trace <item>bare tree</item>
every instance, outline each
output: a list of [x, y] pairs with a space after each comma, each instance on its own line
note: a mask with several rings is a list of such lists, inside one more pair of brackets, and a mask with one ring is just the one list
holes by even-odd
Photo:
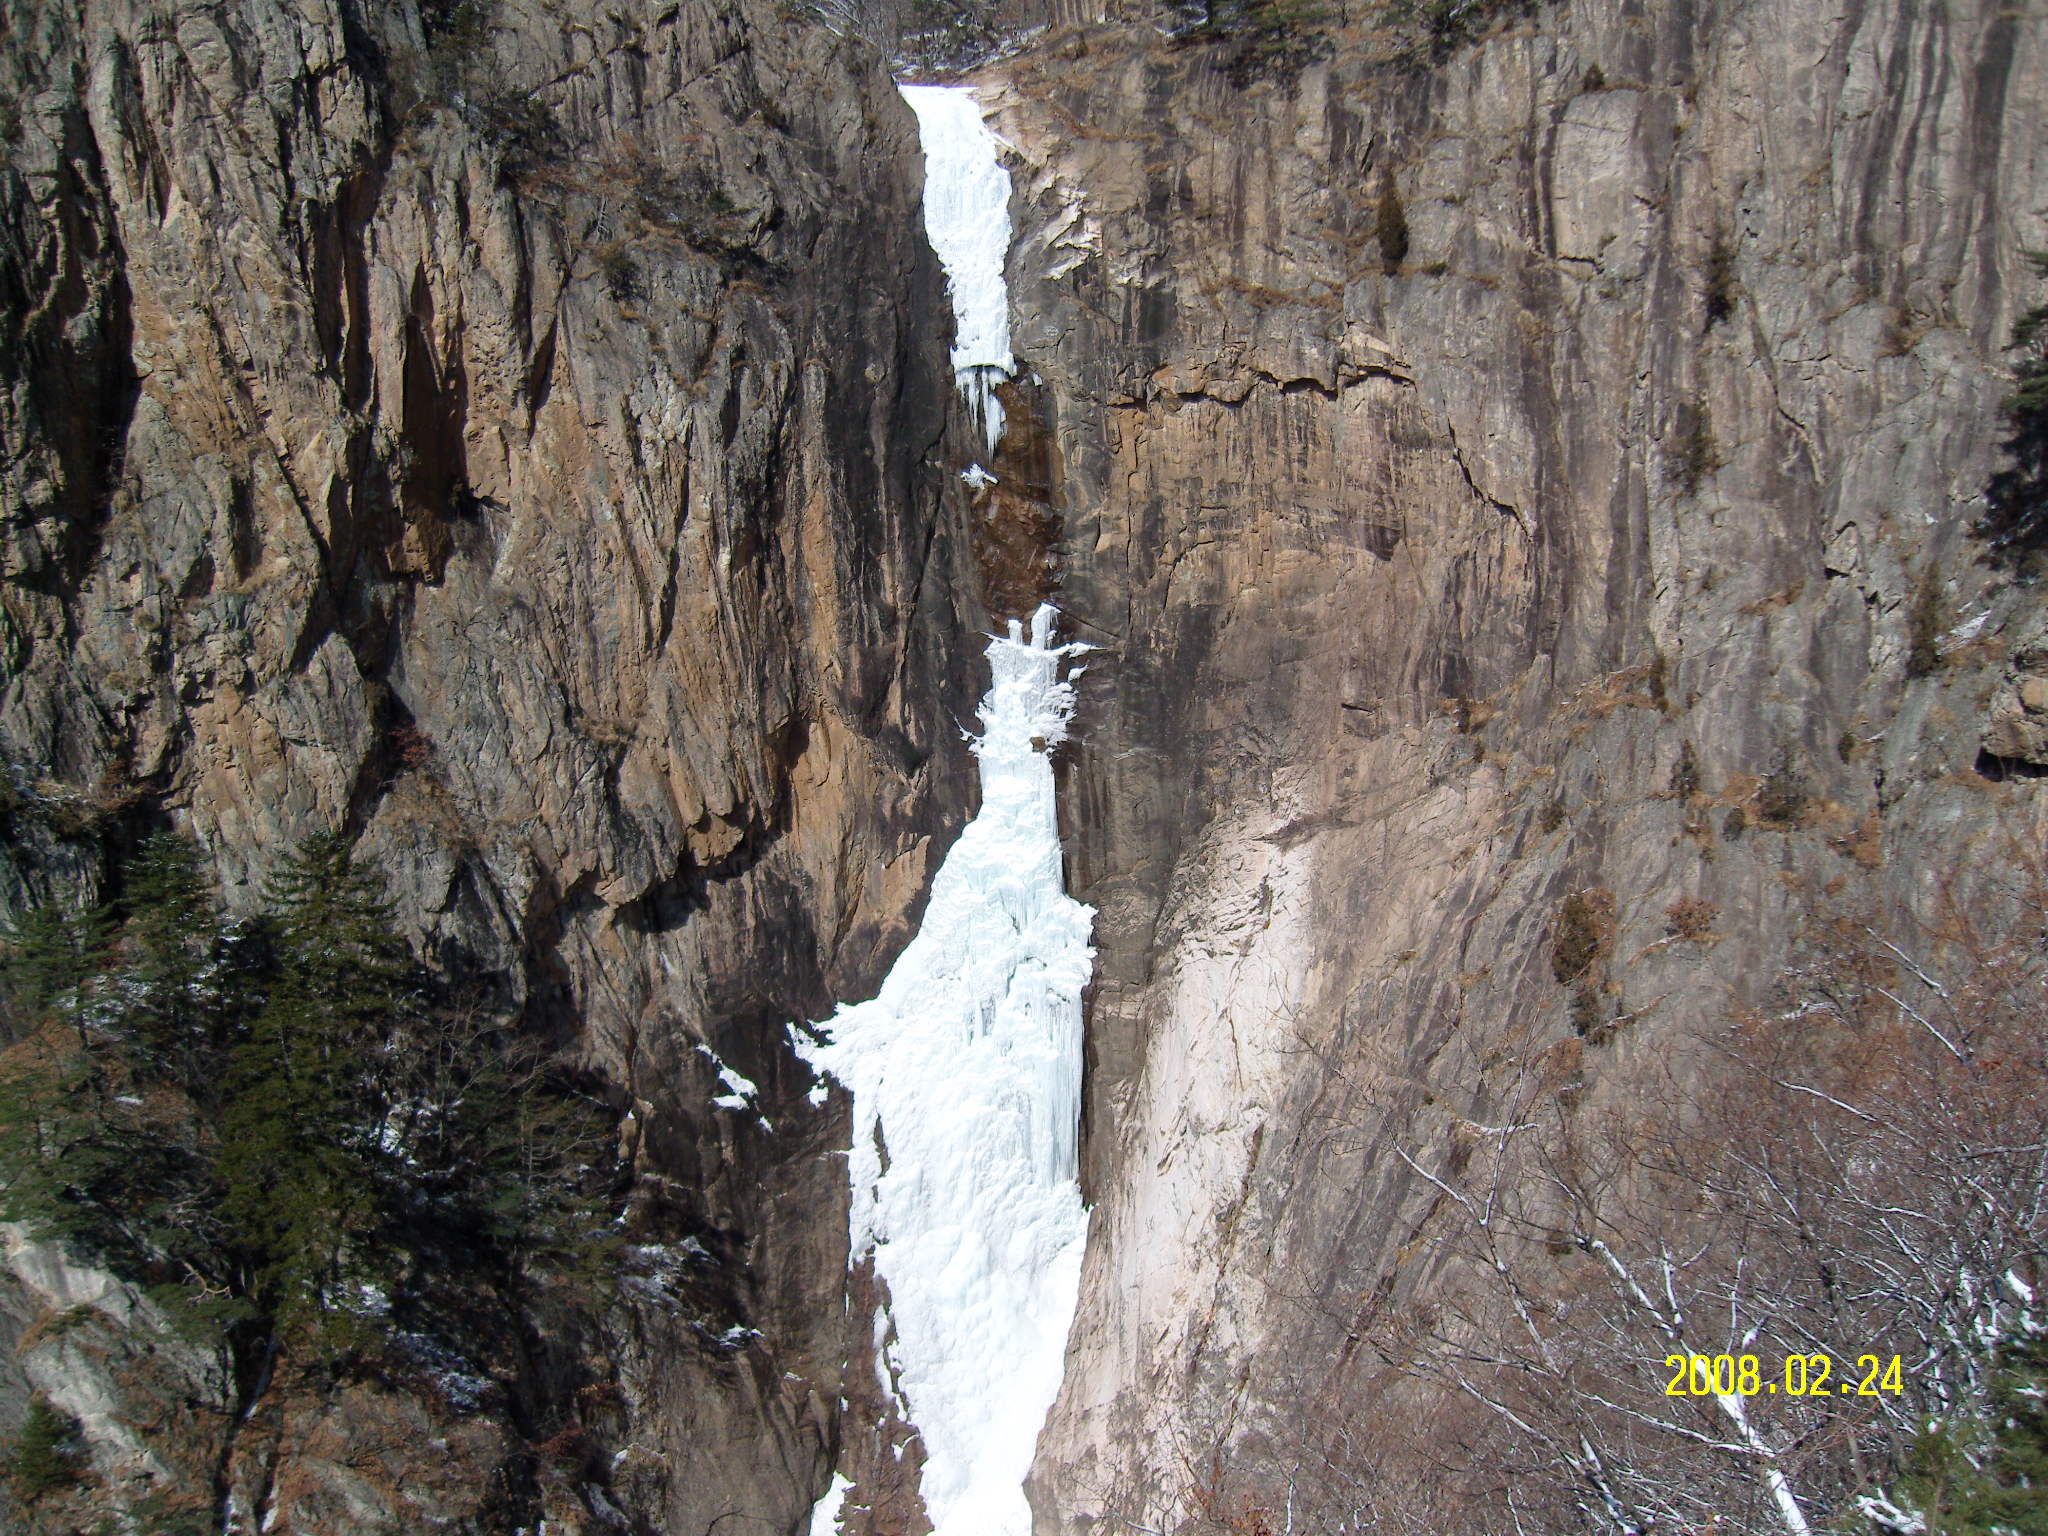
[[1514, 1487], [1493, 1478], [1493, 1501], [1619, 1533], [1729, 1528], [1804, 1536], [1879, 1488], [1926, 1425], [1969, 1413], [1986, 1400], [1996, 1345], [2037, 1291], [2048, 1246], [2048, 953], [2041, 944], [2044, 885], [2037, 871], [2018, 861], [2008, 889], [1940, 900], [1933, 923], [1884, 929], [1860, 917], [1826, 923], [1772, 1012], [1747, 1014], [1676, 1054], [1661, 1098], [1629, 1126], [1589, 1135], [1525, 1079], [1500, 1125], [1465, 1127], [1458, 1172], [1399, 1154], [1438, 1197], [1437, 1237], [1452, 1270], [1477, 1275], [1406, 1358], [1410, 1374], [1485, 1411], [1496, 1433], [1474, 1436], [1461, 1469], [1514, 1467]]
[[1219, 1426], [1202, 1454], [1186, 1457], [1176, 1535], [1554, 1536], [1575, 1530], [1613, 1536], [1805, 1536], [1858, 1519], [1914, 1528], [1887, 1494], [1934, 1427], [1980, 1418], [1994, 1393], [1998, 1346], [2031, 1322], [2048, 1257], [2048, 886], [2037, 860], [2013, 851], [1993, 877], [1939, 892], [1922, 918], [1854, 912], [1817, 920], [1763, 1007], [1666, 1033], [1661, 1065], [1633, 1084], [1621, 1112], [1589, 1113], [1533, 1048], [1480, 1123], [1454, 1118], [1447, 1134], [1391, 1151], [1411, 1180], [1415, 1226], [1398, 1289], [1342, 1325], [1359, 1342], [1354, 1364], [1304, 1367], [1329, 1375], [1266, 1423]]

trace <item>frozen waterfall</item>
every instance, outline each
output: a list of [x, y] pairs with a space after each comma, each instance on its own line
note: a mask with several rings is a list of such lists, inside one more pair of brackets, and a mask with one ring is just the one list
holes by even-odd
[[[852, 1093], [850, 1249], [855, 1263], [870, 1255], [889, 1297], [875, 1337], [883, 1383], [923, 1438], [922, 1493], [937, 1536], [1030, 1536], [1030, 1513], [1022, 1488], [1042, 1422], [1059, 1389], [1087, 1222], [1077, 1183], [1083, 989], [1090, 975], [1092, 910], [1065, 895], [1049, 750], [1064, 738], [1074, 696], [1062, 671], [1083, 646], [1052, 643], [1053, 609], [1041, 605], [1027, 627], [1015, 621], [986, 647], [992, 675], [975, 742], [983, 802], [935, 874], [921, 925], [872, 1001], [842, 1008], [828, 1023], [795, 1032], [799, 1054]], [[926, 232], [946, 272], [957, 326], [952, 358], [960, 386], [991, 449], [1003, 427], [993, 387], [1012, 371], [1004, 266], [1010, 241], [1009, 178], [970, 90], [906, 85], [926, 157]], [[832, 1533], [847, 1486], [839, 1478], [813, 1514], [813, 1536]]]
[[1026, 632], [1016, 621], [987, 647], [992, 683], [980, 706], [979, 767], [983, 804], [937, 870], [921, 926], [872, 1001], [841, 1009], [812, 1042], [798, 1030], [798, 1052], [853, 1094], [851, 1234], [855, 1259], [870, 1252], [887, 1287], [894, 1334], [883, 1363], [927, 1449], [922, 1490], [938, 1536], [1030, 1536], [1030, 1515], [1022, 1487], [1040, 1427], [1059, 1387], [1087, 1223], [1076, 1180], [1084, 986], [1090, 975], [1092, 910], [1064, 893], [1049, 749], [1063, 739], [1074, 698], [1062, 665], [1080, 646], [1051, 643], [1052, 608], [1040, 607]]
[[999, 161], [1000, 142], [987, 127], [970, 88], [905, 85], [899, 88], [916, 116], [926, 163], [924, 210], [928, 239], [947, 274], [956, 324], [952, 361], [958, 383], [991, 451], [1001, 434], [1004, 413], [993, 391], [1013, 370], [1004, 266], [1012, 235], [1009, 213], [1010, 177]]

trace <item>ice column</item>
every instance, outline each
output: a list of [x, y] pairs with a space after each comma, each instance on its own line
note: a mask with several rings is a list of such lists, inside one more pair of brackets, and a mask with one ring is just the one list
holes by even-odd
[[927, 1449], [922, 1488], [938, 1536], [1030, 1536], [1030, 1515], [1022, 1489], [1039, 1429], [1059, 1387], [1087, 1223], [1076, 1180], [1084, 986], [1090, 974], [1092, 909], [1064, 894], [1049, 749], [1063, 739], [1074, 696], [1061, 671], [1076, 647], [1051, 643], [1051, 607], [988, 645], [992, 684], [981, 704], [977, 754], [983, 801], [936, 873], [921, 926], [872, 1001], [843, 1008], [810, 1039], [797, 1030], [799, 1053], [852, 1092], [851, 1231], [855, 1260], [870, 1251], [887, 1290], [894, 1335], [883, 1360]]
[[916, 116], [926, 163], [924, 209], [928, 240], [947, 274], [956, 324], [952, 359], [957, 381], [992, 451], [1002, 431], [1003, 413], [993, 388], [1013, 371], [1004, 267], [1012, 232], [1009, 214], [1010, 177], [999, 161], [1000, 142], [985, 124], [970, 88], [908, 85], [899, 88]]

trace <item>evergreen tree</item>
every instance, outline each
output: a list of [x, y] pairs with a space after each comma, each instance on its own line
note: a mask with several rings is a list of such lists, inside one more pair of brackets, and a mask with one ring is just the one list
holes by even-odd
[[79, 1423], [53, 1407], [39, 1392], [32, 1400], [7, 1462], [7, 1475], [14, 1492], [25, 1503], [33, 1504], [48, 1494], [73, 1485], [79, 1480]]
[[366, 1278], [367, 1248], [378, 1219], [380, 1068], [388, 1035], [412, 1000], [410, 959], [376, 875], [354, 861], [342, 836], [323, 833], [301, 846], [265, 890], [275, 961], [268, 997], [230, 1058], [220, 1168], [224, 1191], [221, 1211], [251, 1251], [249, 1289], [280, 1331], [319, 1321], [333, 1309], [348, 1283]]
[[1910, 1448], [1894, 1498], [1865, 1501], [1864, 1512], [1882, 1531], [1915, 1531], [1924, 1536], [2048, 1536], [2048, 1332], [2022, 1330], [1997, 1350], [1998, 1367], [1982, 1412], [1967, 1419], [1930, 1427]]
[[224, 1011], [222, 990], [212, 980], [222, 939], [218, 908], [196, 844], [175, 832], [162, 832], [148, 838], [126, 868], [125, 922], [120, 932], [126, 957], [124, 992], [130, 1000], [129, 1021], [135, 1033], [140, 1067], [145, 1073], [165, 1077], [190, 1094], [209, 1096], [213, 1087], [210, 1059]]
[[1993, 1382], [1987, 1416], [1988, 1446], [1976, 1475], [1964, 1481], [1943, 1529], [1954, 1536], [1994, 1536], [1994, 1532], [2018, 1536], [2048, 1536], [2048, 1334], [2031, 1333], [2010, 1341], [1999, 1351], [1999, 1371]]
[[614, 1127], [602, 1103], [574, 1092], [512, 1019], [477, 1000], [428, 1006], [423, 979], [375, 872], [356, 862], [338, 835], [309, 839], [267, 885], [261, 918], [232, 928], [222, 921], [204, 857], [192, 842], [167, 834], [150, 839], [124, 871], [123, 926], [110, 944], [106, 913], [43, 907], [0, 940], [0, 976], [26, 1037], [0, 1055], [0, 1219], [18, 1220], [149, 1289], [188, 1321], [225, 1330], [218, 1337], [263, 1379], [280, 1349], [334, 1355], [369, 1340], [374, 1286], [404, 1307], [433, 1292], [469, 1300], [535, 1271], [596, 1285], [607, 1272]]
[[204, 1048], [186, 1051], [184, 1073], [171, 1072], [165, 1052], [172, 1031], [194, 1028], [201, 1009], [196, 990], [216, 931], [196, 853], [179, 839], [153, 839], [131, 874], [127, 919], [115, 945], [107, 911], [46, 906], [28, 915], [14, 931], [5, 962], [20, 1015], [33, 1023], [59, 1020], [72, 1027], [17, 1044], [0, 1070], [0, 1213], [64, 1241], [127, 1277], [180, 1294], [190, 1276], [219, 1280], [221, 1248], [206, 1126], [183, 1099], [155, 1091], [167, 1078], [208, 1079]]
[[[1990, 479], [1986, 489], [1988, 509], [1973, 531], [1991, 542], [1993, 559], [2011, 565], [2048, 541], [2048, 303], [2034, 305], [2018, 320], [2008, 348], [2021, 354], [2014, 386], [2000, 407], [2012, 434], [2000, 445], [2010, 461]], [[2033, 252], [2027, 258], [2037, 274], [2048, 278], [2048, 253]]]
[[165, 1175], [153, 1137], [139, 1130], [134, 1099], [108, 1067], [105, 1030], [112, 1007], [105, 982], [110, 956], [111, 915], [101, 907], [76, 908], [52, 902], [28, 912], [5, 936], [0, 971], [16, 1033], [25, 1035], [0, 1066], [0, 1216], [30, 1224], [41, 1235], [66, 1238], [92, 1254], [119, 1258], [131, 1272], [151, 1246], [139, 1233], [148, 1223], [146, 1189]]
[[326, 997], [341, 1011], [361, 1020], [386, 1020], [414, 983], [409, 947], [394, 925], [394, 907], [385, 894], [380, 874], [353, 859], [347, 839], [336, 832], [309, 837], [265, 886], [265, 909], [276, 937], [279, 987]]
[[0, 1064], [0, 1219], [28, 1224], [40, 1236], [80, 1236], [87, 1225], [79, 1190], [97, 1182], [114, 1161], [97, 1135], [104, 1096], [95, 1091], [90, 1065], [76, 1042], [39, 1040], [17, 1045]]
[[0, 993], [10, 1037], [19, 1038], [53, 1015], [75, 1028], [82, 1028], [90, 983], [104, 965], [111, 928], [109, 915], [104, 907], [73, 907], [52, 901], [33, 908], [0, 934]]
[[157, 1290], [166, 1305], [192, 1301], [187, 1285], [195, 1278], [216, 1289], [201, 1310], [217, 1312], [231, 1252], [216, 1214], [218, 1198], [207, 1131], [174, 1101], [149, 1101], [125, 1091], [81, 1043], [61, 1034], [19, 1044], [0, 1061], [0, 1218], [27, 1223], [39, 1237], [63, 1239], [92, 1261]]

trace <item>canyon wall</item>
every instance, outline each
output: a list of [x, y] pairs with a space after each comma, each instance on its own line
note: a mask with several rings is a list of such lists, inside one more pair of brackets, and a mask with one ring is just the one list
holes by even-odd
[[[211, 1363], [164, 1350], [144, 1297], [17, 1237], [8, 1332], [27, 1337], [0, 1399], [10, 1432], [31, 1384], [84, 1422], [105, 1485], [228, 1498], [265, 1529], [416, 1532], [430, 1520], [498, 1529], [478, 1508], [519, 1483], [501, 1518], [564, 1528], [702, 1529], [735, 1514], [780, 1531], [800, 1524], [836, 1450], [840, 1363], [865, 1342], [844, 1309], [844, 1110], [810, 1108], [783, 1026], [870, 991], [907, 934], [931, 867], [967, 810], [976, 604], [949, 478], [930, 465], [951, 411], [943, 286], [918, 222], [919, 162], [912, 120], [873, 54], [759, 4], [359, 4], [352, 0], [96, 0], [79, 8], [11, 0], [0, 58], [7, 129], [0, 471], [7, 903], [115, 895], [118, 856], [153, 826], [189, 829], [217, 862], [238, 911], [301, 837], [339, 827], [386, 873], [402, 924], [453, 972], [479, 977], [602, 1080], [635, 1173], [625, 1284], [605, 1317], [538, 1327], [508, 1389], [463, 1403], [415, 1382], [358, 1382], [336, 1402], [272, 1392], [246, 1424]], [[736, 1109], [703, 1046], [760, 1088]]]
[[[353, 0], [1, 0], [0, 104], [13, 146], [0, 185], [0, 749], [4, 904], [118, 894], [120, 855], [163, 824], [198, 835], [241, 911], [298, 838], [338, 826], [387, 872], [403, 923], [452, 971], [481, 977], [602, 1082], [634, 1171], [619, 1296], [534, 1320], [518, 1367], [469, 1396], [465, 1367], [265, 1397], [245, 1423], [220, 1361], [178, 1342], [139, 1291], [11, 1230], [0, 1297], [0, 1431], [38, 1388], [85, 1423], [102, 1487], [195, 1489], [294, 1531], [803, 1529], [834, 1460], [859, 1482], [847, 1530], [915, 1532], [915, 1451], [876, 1383], [864, 1277], [845, 1304], [844, 1103], [812, 1107], [782, 1026], [873, 992], [968, 807], [977, 623], [1051, 593], [1093, 658], [1061, 772], [1071, 886], [1098, 909], [1082, 1160], [1093, 1225], [1064, 1393], [1041, 1439], [1032, 1495], [1043, 1531], [1171, 1529], [1199, 1484], [1262, 1501], [1383, 1401], [1376, 1328], [1460, 1284], [1433, 1261], [1426, 1178], [1532, 1083], [1559, 1117], [1625, 1126], [1686, 1041], [1773, 994], [1816, 912], [1918, 912], [2042, 835], [2048, 636], [2032, 587], [1990, 567], [1968, 532], [1996, 458], [2005, 338], [2040, 289], [2022, 253], [2048, 244], [2041, 7], [1905, 0], [1508, 6], [1460, 39], [1335, 18], [1327, 51], [1259, 58], [1129, 18], [1065, 23], [976, 80], [1015, 156], [1014, 383], [996, 485], [963, 504], [942, 284], [920, 229], [913, 125], [872, 52], [755, 0], [364, 5]], [[1596, 975], [1559, 982], [1560, 914], [1590, 892], [1613, 905]]]
[[[1427, 1241], [1442, 1195], [1425, 1180], [1532, 1081], [1549, 1115], [1624, 1126], [1679, 1045], [1766, 1001], [1816, 913], [1924, 909], [1947, 879], [1986, 876], [2043, 825], [2021, 692], [2042, 633], [2031, 587], [1996, 576], [1968, 532], [1995, 464], [2010, 326], [2042, 294], [2021, 253], [2048, 242], [2048, 172], [2037, 108], [2048, 82], [2038, 6], [1582, 1], [1498, 14], [1465, 41], [1353, 26], [1325, 57], [1263, 66], [1230, 45], [1109, 24], [1068, 30], [980, 77], [1017, 162], [1016, 343], [1048, 426], [1065, 613], [1107, 655], [1087, 675], [1064, 787], [1074, 891], [1099, 907], [1084, 1158], [1095, 1219], [1064, 1394], [1041, 1441], [1035, 1486], [1042, 1530], [1169, 1528], [1236, 1476], [1277, 1527], [1294, 1478], [1342, 1460], [1383, 1385], [1373, 1329], [1448, 1294]], [[1612, 909], [1598, 984], [1560, 984], [1558, 916], [1573, 892]], [[1675, 933], [1668, 910], [1689, 900], [1712, 932]]]

